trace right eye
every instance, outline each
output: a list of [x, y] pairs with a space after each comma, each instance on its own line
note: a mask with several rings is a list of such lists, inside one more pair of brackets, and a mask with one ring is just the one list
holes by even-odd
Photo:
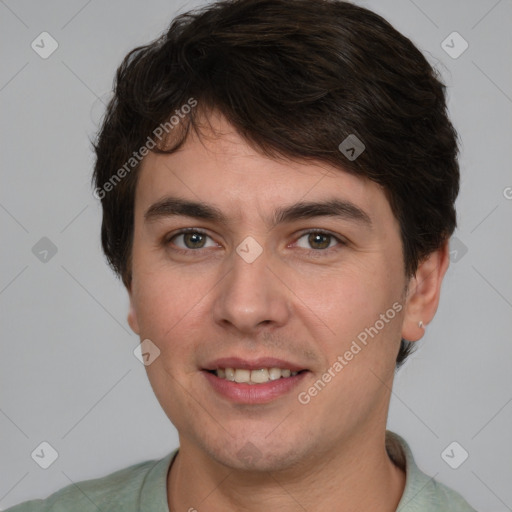
[[210, 245], [206, 245], [207, 239], [211, 239], [211, 237], [201, 230], [194, 228], [185, 228], [174, 234], [166, 240], [166, 245], [175, 245], [178, 249], [172, 249], [184, 253], [197, 251], [199, 249], [218, 246], [219, 245], [212, 241]]

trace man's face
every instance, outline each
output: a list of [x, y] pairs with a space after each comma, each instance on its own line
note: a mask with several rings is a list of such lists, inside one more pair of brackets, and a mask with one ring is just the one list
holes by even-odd
[[[200, 138], [192, 133], [180, 151], [170, 155], [148, 154], [142, 166], [136, 191], [130, 324], [143, 340], [150, 339], [161, 353], [147, 368], [149, 379], [161, 406], [179, 431], [181, 447], [196, 451], [232, 468], [282, 469], [334, 451], [385, 427], [390, 391], [402, 329], [405, 280], [399, 226], [380, 186], [328, 165], [268, 159], [250, 148], [220, 116], [210, 120], [221, 135]], [[223, 218], [207, 218], [204, 212], [179, 210], [171, 199], [199, 203], [217, 211]], [[301, 203], [331, 204], [332, 215], [320, 215], [330, 208], [290, 210]], [[335, 213], [332, 206], [334, 200], [342, 204]]]

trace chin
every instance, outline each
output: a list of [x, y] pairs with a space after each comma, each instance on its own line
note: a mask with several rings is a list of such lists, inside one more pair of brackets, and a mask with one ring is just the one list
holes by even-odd
[[[229, 468], [237, 471], [260, 472], [272, 472], [288, 470], [300, 464], [306, 456], [304, 444], [298, 441], [293, 443], [289, 437], [286, 444], [281, 440], [270, 442], [262, 436], [253, 436], [252, 441], [250, 436], [244, 436], [229, 443], [225, 443], [222, 447], [204, 447], [209, 456], [217, 462]], [[299, 446], [302, 448], [300, 451], [296, 448]]]

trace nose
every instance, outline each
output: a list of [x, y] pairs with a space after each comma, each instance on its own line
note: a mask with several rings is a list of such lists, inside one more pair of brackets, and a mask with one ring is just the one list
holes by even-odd
[[246, 335], [255, 335], [263, 328], [278, 328], [286, 324], [290, 316], [290, 291], [282, 280], [278, 276], [278, 271], [272, 261], [267, 252], [264, 250], [254, 261], [250, 262], [235, 252], [232, 254], [229, 271], [216, 288], [213, 309], [214, 321], [224, 327], [228, 327]]

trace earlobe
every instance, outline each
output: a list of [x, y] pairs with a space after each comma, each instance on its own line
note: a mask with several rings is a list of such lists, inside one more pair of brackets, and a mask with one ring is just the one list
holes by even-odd
[[410, 279], [406, 302], [404, 320], [402, 330], [402, 337], [409, 341], [417, 341], [423, 337], [426, 327], [433, 319], [438, 307], [442, 281], [449, 265], [449, 240], [447, 240], [440, 249], [428, 255], [419, 265], [414, 277]]
[[127, 318], [128, 323], [131, 329], [138, 335], [140, 334], [136, 311], [133, 305], [132, 297], [130, 295], [130, 301], [129, 310]]

